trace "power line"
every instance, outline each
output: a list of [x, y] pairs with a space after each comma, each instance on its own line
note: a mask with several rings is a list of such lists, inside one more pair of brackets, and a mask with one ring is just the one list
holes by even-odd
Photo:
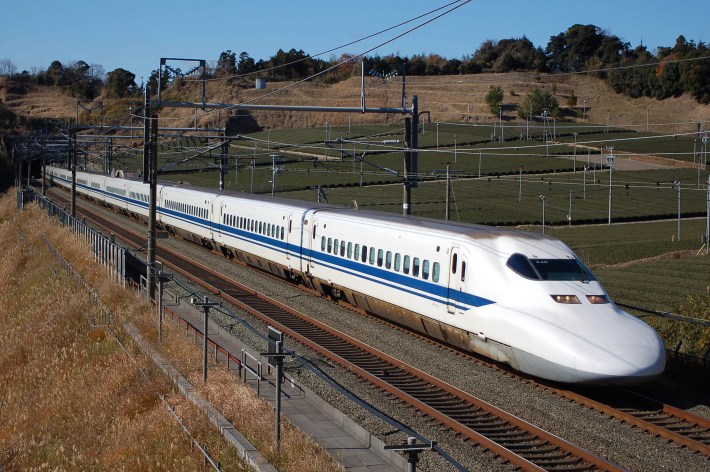
[[[269, 72], [293, 65], [304, 61], [309, 58], [319, 57], [358, 43], [395, 29], [430, 15], [443, 9], [460, 2], [464, 0], [457, 0], [452, 2], [395, 25], [350, 42], [312, 55], [306, 55], [306, 57], [284, 64], [248, 73], [229, 76], [225, 77], [204, 79], [210, 81], [226, 80], [243, 77], [260, 73]], [[199, 81], [199, 79], [189, 79], [185, 81]], [[472, 0], [468, 0], [464, 3], [468, 3]]]

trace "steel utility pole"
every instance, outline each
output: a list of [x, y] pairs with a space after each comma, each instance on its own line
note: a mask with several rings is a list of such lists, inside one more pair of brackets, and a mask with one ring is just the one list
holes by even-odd
[[146, 87], [145, 91], [144, 112], [144, 144], [143, 167], [143, 182], [149, 184], [149, 211], [146, 280], [147, 278], [147, 292], [150, 299], [155, 297], [156, 228], [157, 202], [157, 142], [158, 120], [157, 114], [151, 114], [150, 87]]
[[451, 194], [450, 171], [450, 167], [448, 164], [446, 167], [446, 185], [445, 208], [445, 219], [446, 221], [450, 220], [450, 198]]
[[612, 174], [614, 166], [615, 158], [613, 154], [614, 146], [610, 146], [606, 148], [609, 152], [606, 158], [609, 169], [610, 174], [609, 183], [608, 210], [608, 225], [611, 225], [612, 198]]
[[672, 185], [678, 189], [678, 241], [680, 241], [680, 180], [676, 180]]
[[411, 152], [412, 144], [412, 119], [409, 117], [405, 117], [405, 140], [404, 163], [403, 201], [403, 215], [411, 215], [411, 184], [410, 180], [412, 171], [412, 156]]
[[76, 140], [76, 129], [72, 125], [71, 119], [69, 119], [70, 154], [72, 179], [71, 186], [71, 216], [76, 218], [76, 171], [77, 163]]
[[203, 376], [202, 374], [203, 384], [206, 384], [207, 378], [207, 360], [208, 338], [208, 328], [209, 312], [210, 308], [220, 306], [220, 302], [210, 302], [208, 296], [204, 296], [204, 302], [199, 302], [196, 297], [191, 300], [194, 306], [202, 308], [204, 313], [203, 336]]

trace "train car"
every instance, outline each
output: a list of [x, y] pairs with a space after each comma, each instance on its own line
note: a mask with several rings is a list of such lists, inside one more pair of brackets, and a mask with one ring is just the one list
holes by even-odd
[[213, 202], [216, 197], [215, 193], [176, 186], [160, 185], [158, 189], [158, 196], [157, 215], [159, 226], [172, 233], [210, 248], [213, 248]]
[[[446, 342], [508, 364], [525, 373], [560, 382], [591, 384], [635, 384], [661, 374], [665, 365], [665, 351], [659, 336], [648, 325], [619, 309], [593, 275], [568, 246], [551, 236], [455, 222], [404, 216], [237, 193], [163, 186], [159, 188], [158, 212], [161, 225], [172, 232], [264, 270], [295, 281]], [[116, 199], [108, 187], [118, 188], [121, 180], [128, 193], [137, 191], [128, 180], [107, 178], [105, 200]], [[63, 171], [50, 169], [52, 176]]]
[[224, 254], [283, 277], [300, 280], [301, 270], [302, 227], [304, 214], [314, 206], [305, 202], [291, 201], [251, 195], [247, 196], [226, 192], [219, 195], [214, 202], [215, 213], [214, 232], [214, 242]]

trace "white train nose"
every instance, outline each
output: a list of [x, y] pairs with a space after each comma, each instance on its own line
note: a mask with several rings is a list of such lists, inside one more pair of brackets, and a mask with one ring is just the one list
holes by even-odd
[[665, 366], [665, 353], [662, 345], [659, 341], [658, 345], [638, 345], [626, 344], [604, 345], [587, 348], [577, 353], [575, 361], [575, 369], [580, 377], [580, 381], [602, 381], [607, 377], [617, 377], [628, 381], [641, 380], [661, 374]]

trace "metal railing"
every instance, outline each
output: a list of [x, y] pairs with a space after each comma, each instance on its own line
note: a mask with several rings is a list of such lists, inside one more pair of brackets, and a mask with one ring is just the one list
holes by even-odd
[[65, 210], [47, 198], [35, 193], [34, 199], [42, 209], [44, 209], [51, 216], [55, 217], [64, 225], [70, 228], [76, 234], [78, 239], [84, 241], [89, 245], [97, 263], [103, 266], [113, 274], [117, 282], [125, 286], [126, 280], [126, 249], [117, 244], [109, 238], [77, 218], [73, 217]]

